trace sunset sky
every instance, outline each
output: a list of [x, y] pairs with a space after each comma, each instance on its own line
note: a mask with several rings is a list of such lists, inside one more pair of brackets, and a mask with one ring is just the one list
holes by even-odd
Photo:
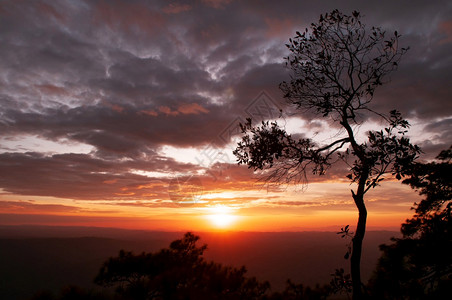
[[[117, 227], [159, 230], [213, 230], [220, 229], [254, 231], [334, 230], [348, 224], [355, 225], [357, 213], [352, 200], [345, 165], [336, 165], [323, 177], [311, 175], [306, 186], [263, 186], [246, 166], [237, 166], [232, 151], [238, 139], [237, 124], [249, 116], [256, 120], [279, 118], [280, 108], [285, 113], [286, 105], [278, 88], [280, 82], [289, 78], [282, 59], [289, 54], [285, 44], [295, 33], [318, 21], [319, 15], [337, 8], [347, 14], [358, 9], [364, 16], [364, 23], [400, 33], [402, 45], [411, 47], [389, 82], [376, 91], [372, 108], [384, 113], [394, 109], [399, 109], [412, 125], [408, 136], [424, 150], [421, 159], [431, 159], [452, 143], [452, 2], [448, 1], [238, 1], [231, 0], [167, 1], [30, 1], [0, 1], [0, 225], [26, 224]], [[369, 229], [398, 229], [401, 222], [412, 214], [411, 205], [420, 198], [414, 191], [394, 180], [389, 180], [367, 194]], [[300, 133], [321, 143], [337, 135], [339, 130], [330, 123], [299, 114], [278, 119], [290, 133]], [[359, 129], [360, 135], [373, 128], [383, 127], [375, 117]]]

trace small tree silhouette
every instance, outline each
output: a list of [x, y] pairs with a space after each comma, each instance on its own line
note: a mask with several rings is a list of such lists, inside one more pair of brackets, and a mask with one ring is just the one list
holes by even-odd
[[115, 286], [118, 295], [126, 299], [220, 299], [224, 300], [235, 299], [260, 299], [270, 287], [268, 282], [258, 282], [255, 277], [249, 278], [245, 277], [246, 271], [245, 267], [237, 268], [223, 266], [217, 263], [204, 261], [202, 256], [207, 246], [196, 246], [200, 236], [187, 232], [182, 239], [171, 242], [169, 249], [163, 249], [156, 253], [144, 253], [136, 255], [130, 252], [121, 251], [118, 257], [114, 257], [105, 262], [95, 280], [96, 283], [105, 286]]
[[[333, 122], [345, 131], [345, 136], [337, 139], [326, 145], [318, 145], [309, 138], [295, 139], [275, 122], [264, 122], [259, 126], [254, 126], [251, 119], [241, 126], [243, 136], [234, 152], [239, 164], [246, 164], [255, 170], [263, 170], [264, 181], [280, 183], [306, 183], [307, 169], [316, 174], [324, 175], [337, 153], [347, 164], [352, 157], [354, 162], [349, 163], [350, 173], [346, 176], [356, 185], [356, 189], [351, 191], [353, 200], [359, 212], [357, 227], [352, 242], [351, 269], [353, 292], [353, 300], [362, 298], [360, 267], [362, 244], [366, 228], [367, 211], [363, 196], [372, 188], [376, 187], [386, 174], [393, 174], [398, 179], [405, 175], [406, 168], [413, 162], [420, 150], [404, 136], [409, 125], [396, 110], [391, 111], [388, 117], [372, 110], [369, 106], [377, 87], [381, 85], [390, 73], [396, 69], [399, 61], [407, 49], [398, 47], [400, 35], [396, 32], [389, 39], [385, 39], [385, 32], [374, 26], [369, 31], [361, 21], [361, 14], [355, 11], [350, 17], [336, 10], [321, 16], [318, 23], [312, 23], [310, 31], [297, 32], [295, 37], [286, 45], [291, 53], [286, 59], [286, 64], [292, 73], [290, 82], [281, 82], [280, 88], [288, 102], [301, 112], [309, 112]], [[387, 127], [379, 131], [369, 131], [366, 142], [359, 142], [356, 135], [356, 129], [364, 120], [364, 113], [375, 114], [387, 121]]]

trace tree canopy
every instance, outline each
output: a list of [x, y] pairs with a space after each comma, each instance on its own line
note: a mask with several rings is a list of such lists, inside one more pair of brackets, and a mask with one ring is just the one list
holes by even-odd
[[441, 299], [441, 297], [452, 293], [452, 171], [452, 147], [443, 151], [437, 156], [437, 161], [426, 163], [413, 163], [409, 177], [403, 181], [424, 196], [422, 200], [414, 205], [415, 214], [402, 225], [401, 229], [403, 238], [394, 239], [392, 244], [381, 246], [382, 254], [375, 274], [371, 284], [372, 292], [379, 299]]

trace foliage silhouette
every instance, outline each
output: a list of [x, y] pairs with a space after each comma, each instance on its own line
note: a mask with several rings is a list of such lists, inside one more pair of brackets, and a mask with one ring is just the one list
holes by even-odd
[[97, 291], [89, 290], [76, 286], [71, 285], [66, 287], [62, 288], [58, 296], [55, 296], [52, 292], [48, 291], [42, 291], [35, 294], [30, 300], [105, 300], [112, 299], [111, 295], [103, 293]]
[[[286, 45], [291, 53], [286, 59], [286, 64], [292, 73], [290, 82], [281, 82], [280, 88], [288, 102], [300, 112], [310, 113], [333, 122], [345, 131], [345, 136], [337, 139], [326, 145], [318, 145], [309, 138], [294, 138], [275, 122], [264, 121], [259, 125], [253, 125], [251, 119], [241, 126], [243, 135], [234, 152], [239, 164], [245, 164], [256, 171], [261, 170], [265, 182], [288, 183], [306, 183], [308, 169], [314, 174], [323, 175], [337, 157], [348, 163], [350, 172], [347, 176], [357, 186], [352, 192], [352, 197], [359, 213], [357, 226], [352, 242], [351, 267], [353, 299], [362, 299], [362, 288], [360, 268], [362, 245], [366, 228], [367, 211], [364, 200], [365, 193], [378, 185], [388, 173], [400, 179], [405, 175], [408, 167], [412, 164], [420, 150], [404, 136], [409, 126], [408, 122], [402, 118], [400, 113], [394, 110], [387, 116], [372, 110], [369, 105], [378, 86], [382, 85], [390, 73], [396, 69], [399, 61], [407, 49], [399, 47], [399, 35], [396, 31], [389, 39], [385, 39], [385, 32], [374, 26], [369, 31], [361, 21], [361, 14], [355, 11], [349, 16], [336, 10], [321, 16], [318, 23], [312, 23], [310, 31], [297, 32], [295, 37]], [[387, 127], [382, 130], [369, 132], [365, 143], [358, 141], [356, 129], [365, 119], [365, 113], [375, 114], [387, 122]]]
[[115, 286], [118, 295], [125, 299], [247, 299], [261, 299], [270, 287], [268, 282], [259, 282], [254, 278], [245, 277], [246, 267], [236, 268], [223, 266], [217, 263], [204, 261], [202, 256], [207, 246], [196, 246], [199, 237], [189, 232], [180, 240], [173, 241], [168, 249], [163, 249], [156, 253], [143, 253], [136, 256], [130, 252], [121, 251], [118, 257], [111, 258], [104, 264], [95, 280], [99, 284], [105, 286]]
[[263, 299], [274, 300], [322, 300], [327, 299], [328, 295], [332, 292], [330, 286], [322, 286], [322, 287], [318, 285], [313, 288], [309, 287], [306, 287], [302, 284], [295, 284], [289, 279], [287, 281], [285, 290], [281, 292], [276, 292]]
[[409, 185], [414, 189], [418, 190], [420, 195], [426, 196], [420, 203], [414, 203], [415, 214], [412, 218], [407, 220], [402, 226], [402, 232], [405, 237], [410, 237], [419, 234], [426, 234], [436, 226], [436, 223], [440, 223], [450, 217], [452, 193], [452, 146], [447, 150], [443, 150], [437, 157], [438, 162], [424, 163], [416, 163], [411, 167], [410, 176], [402, 182]]
[[334, 277], [333, 278], [330, 283], [331, 293], [337, 294], [344, 293], [348, 296], [352, 291], [352, 282], [350, 276], [350, 274], [345, 274], [345, 273], [344, 269], [340, 268], [341, 269], [336, 269], [334, 274], [330, 274]]
[[401, 230], [404, 238], [393, 239], [393, 244], [380, 246], [383, 253], [380, 259], [374, 276], [370, 284], [376, 299], [444, 299], [444, 295], [452, 295], [452, 215], [451, 211], [452, 189], [452, 147], [447, 150], [442, 151], [437, 158], [439, 161], [422, 164], [418, 162], [412, 166], [409, 178], [403, 181], [425, 197], [419, 204], [415, 204], [415, 215], [403, 224]]

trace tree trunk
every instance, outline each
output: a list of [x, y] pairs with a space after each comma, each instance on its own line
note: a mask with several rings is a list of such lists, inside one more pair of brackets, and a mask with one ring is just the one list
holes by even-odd
[[366, 228], [367, 212], [364, 202], [364, 194], [360, 193], [360, 189], [358, 187], [358, 194], [353, 194], [353, 198], [356, 205], [358, 209], [359, 213], [358, 221], [356, 231], [352, 241], [351, 268], [352, 285], [353, 291], [353, 295], [352, 300], [358, 300], [363, 299], [363, 295], [361, 277], [360, 267], [361, 263], [362, 246]]

